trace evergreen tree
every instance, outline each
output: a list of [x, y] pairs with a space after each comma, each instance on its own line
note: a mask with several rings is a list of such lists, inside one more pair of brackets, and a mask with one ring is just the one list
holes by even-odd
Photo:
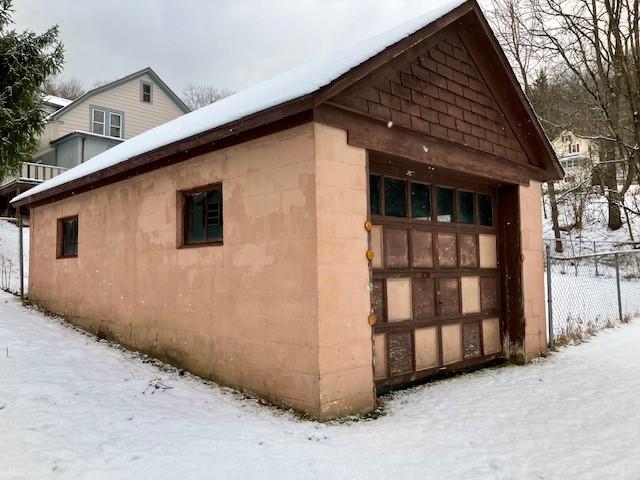
[[63, 47], [58, 37], [58, 29], [56, 25], [40, 35], [30, 31], [19, 33], [12, 29], [12, 0], [0, 0], [0, 179], [8, 174], [14, 173], [22, 162], [30, 159], [35, 149], [38, 136], [44, 128], [44, 119], [45, 113], [42, 107], [41, 89], [47, 77], [54, 75], [60, 71], [63, 61]]

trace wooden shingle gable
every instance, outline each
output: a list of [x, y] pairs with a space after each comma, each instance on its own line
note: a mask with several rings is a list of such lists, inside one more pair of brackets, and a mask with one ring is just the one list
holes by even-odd
[[529, 159], [517, 137], [511, 122], [506, 117], [482, 73], [453, 25], [413, 48], [413, 56], [408, 61], [404, 58], [394, 61], [336, 95], [331, 102], [399, 127], [458, 144], [516, 162], [538, 166], [536, 159]]

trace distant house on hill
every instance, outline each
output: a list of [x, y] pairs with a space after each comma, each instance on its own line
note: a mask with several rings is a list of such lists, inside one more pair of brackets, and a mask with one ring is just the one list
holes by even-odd
[[187, 113], [189, 109], [151, 68], [147, 67], [124, 77], [91, 90], [73, 101], [50, 95], [43, 96], [43, 107], [48, 114], [45, 128], [39, 140], [39, 146], [31, 161], [23, 163], [18, 173], [0, 180], [0, 215], [13, 216], [14, 212], [8, 201], [16, 195], [75, 166], [136, 135]]
[[599, 161], [599, 154], [598, 143], [594, 140], [578, 136], [569, 130], [565, 130], [551, 143], [565, 172], [565, 176], [563, 180], [557, 182], [556, 187], [561, 190], [577, 185], [584, 182], [591, 182], [593, 168]]

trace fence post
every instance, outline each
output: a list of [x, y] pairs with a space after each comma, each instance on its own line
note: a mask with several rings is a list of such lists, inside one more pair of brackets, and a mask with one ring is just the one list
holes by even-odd
[[[595, 276], [597, 277], [599, 276], [598, 265], [598, 257], [596, 256], [594, 256], [595, 266]], [[597, 252], [597, 248], [596, 241], [593, 241], [593, 253], [596, 254]]]
[[24, 259], [23, 244], [24, 246], [23, 237], [23, 221], [21, 211], [21, 207], [17, 207], [17, 225], [19, 230], [18, 234], [19, 246], [19, 272], [20, 278], [19, 287], [20, 297], [24, 299]]
[[623, 320], [623, 314], [621, 296], [621, 285], [620, 281], [619, 260], [619, 255], [617, 252], [615, 255], [616, 285], [617, 287], [617, 299], [618, 303], [619, 321], [622, 322]]
[[549, 348], [554, 349], [553, 312], [552, 285], [551, 266], [551, 259], [550, 248], [547, 244], [545, 248], [546, 252], [546, 268], [547, 290], [547, 299], [548, 321], [548, 334]]

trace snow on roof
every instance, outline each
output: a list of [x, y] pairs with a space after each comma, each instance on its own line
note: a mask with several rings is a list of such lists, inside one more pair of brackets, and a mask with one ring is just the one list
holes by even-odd
[[44, 95], [42, 100], [46, 103], [56, 106], [61, 107], [61, 108], [66, 106], [70, 104], [73, 100], [66, 99], [61, 97], [50, 95]]
[[131, 158], [184, 139], [241, 119], [245, 117], [315, 92], [380, 52], [445, 15], [464, 3], [467, 0], [439, 0], [433, 2], [432, 8], [424, 14], [383, 33], [341, 50], [333, 55], [312, 63], [308, 63], [221, 100], [175, 119], [136, 136], [51, 179], [46, 181], [19, 195], [11, 201], [14, 202], [108, 168], [126, 161]]

